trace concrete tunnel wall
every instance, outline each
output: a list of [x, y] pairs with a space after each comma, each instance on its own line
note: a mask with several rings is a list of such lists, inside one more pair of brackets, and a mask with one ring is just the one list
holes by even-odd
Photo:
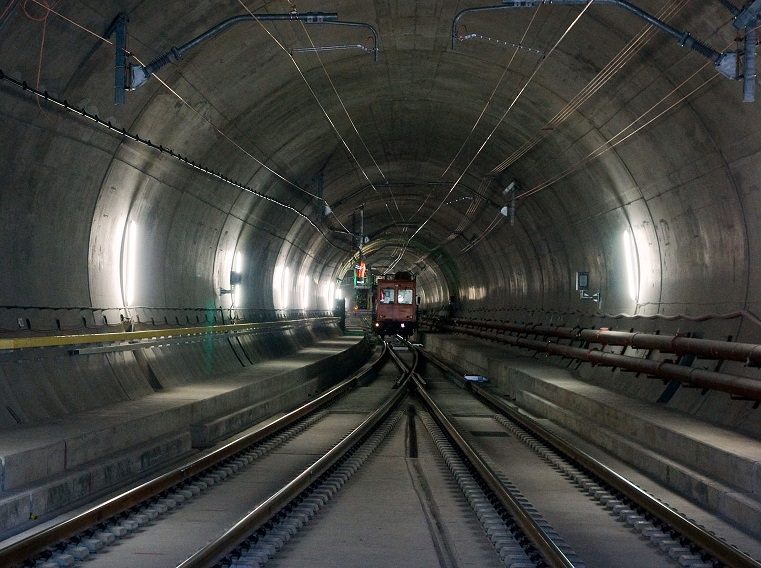
[[[0, 69], [11, 78], [26, 82], [187, 157], [288, 205], [288, 209], [211, 177], [185, 164], [57, 108], [6, 81], [0, 82], [0, 184], [0, 306], [113, 308], [113, 314], [131, 315], [124, 305], [122, 263], [125, 229], [132, 220], [140, 229], [136, 305], [151, 308], [229, 308], [232, 297], [218, 292], [228, 286], [236, 250], [243, 253], [243, 290], [237, 308], [277, 309], [272, 279], [277, 266], [290, 266], [292, 308], [298, 308], [298, 279], [310, 281], [309, 307], [322, 307], [322, 290], [354, 251], [337, 231], [351, 228], [351, 214], [364, 203], [366, 228], [392, 227], [376, 236], [368, 263], [417, 271], [425, 309], [437, 314], [457, 295], [462, 315], [497, 319], [550, 312], [592, 314], [599, 306], [578, 298], [573, 276], [577, 270], [590, 271], [591, 291], [602, 294], [602, 312], [673, 315], [758, 311], [761, 293], [758, 275], [761, 148], [759, 103], [742, 104], [740, 83], [721, 78], [703, 58], [654, 33], [626, 66], [566, 120], [547, 129], [545, 125], [631, 42], [644, 23], [604, 7], [591, 7], [548, 60], [500, 127], [494, 129], [537, 62], [522, 51], [500, 82], [510, 55], [490, 46], [450, 45], [450, 21], [460, 6], [452, 2], [299, 4], [300, 11], [335, 9], [343, 19], [372, 23], [382, 37], [379, 63], [349, 53], [299, 60], [310, 91], [290, 60], [260, 28], [236, 27], [158, 73], [177, 95], [155, 80], [126, 96], [127, 104], [113, 107], [113, 48], [70, 22], [102, 34], [119, 10], [129, 13], [129, 48], [145, 62], [242, 10], [238, 4], [186, 6], [183, 2], [103, 2], [96, 7], [58, 4], [53, 12], [37, 3], [11, 1], [0, 13]], [[541, 27], [530, 26], [533, 10], [466, 19], [466, 25], [487, 37], [512, 37], [529, 29], [526, 43], [548, 50], [579, 12], [579, 7], [541, 7]], [[724, 7], [695, 3], [667, 15], [670, 23], [719, 49], [732, 45], [737, 33]], [[520, 201], [514, 226], [499, 216], [503, 188], [513, 178], [527, 191], [568, 172], [555, 182]], [[627, 296], [622, 234], [632, 230], [640, 262], [640, 293], [636, 303]], [[702, 325], [709, 336], [761, 341], [761, 329], [737, 319]], [[334, 214], [320, 219], [315, 175], [322, 170], [326, 202], [343, 202]], [[657, 115], [653, 122], [595, 159], [588, 158], [631, 124], [638, 127]], [[278, 26], [273, 33], [292, 48], [307, 40], [301, 27]], [[4, 333], [27, 333], [13, 323], [38, 312], [23, 309], [8, 312]], [[355, 40], [336, 30], [309, 30], [327, 44]], [[517, 159], [506, 160], [539, 134], [539, 142]], [[383, 181], [412, 183], [396, 196]], [[441, 180], [453, 183], [460, 176], [464, 189], [430, 185]], [[654, 0], [637, 3], [654, 14], [663, 6]], [[369, 180], [375, 187], [341, 201]], [[342, 105], [363, 138], [357, 138]], [[48, 321], [35, 327], [56, 331]], [[320, 227], [319, 233], [295, 209]], [[483, 108], [484, 119], [470, 131]]]

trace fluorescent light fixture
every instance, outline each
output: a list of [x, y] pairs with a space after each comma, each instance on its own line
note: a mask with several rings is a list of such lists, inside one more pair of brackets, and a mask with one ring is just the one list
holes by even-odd
[[137, 253], [137, 229], [136, 222], [133, 220], [127, 224], [126, 233], [124, 240], [123, 263], [123, 278], [124, 302], [127, 307], [134, 304], [136, 293], [136, 275]]
[[237, 273], [242, 273], [243, 261], [243, 256], [242, 254], [239, 250], [235, 255], [235, 257], [233, 265], [233, 271]]
[[636, 302], [638, 297], [638, 292], [639, 274], [638, 265], [636, 257], [636, 243], [632, 232], [627, 229], [623, 235], [623, 242], [625, 257], [627, 277], [628, 289], [631, 300]]

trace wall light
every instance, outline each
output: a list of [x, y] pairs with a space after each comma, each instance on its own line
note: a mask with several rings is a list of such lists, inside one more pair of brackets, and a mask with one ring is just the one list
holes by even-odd
[[290, 293], [291, 285], [290, 270], [287, 266], [283, 268], [282, 292], [283, 304], [283, 308], [289, 307], [290, 303]]
[[243, 295], [242, 285], [243, 255], [239, 250], [234, 256], [233, 269], [230, 275], [230, 282], [232, 294], [231, 295], [231, 305], [240, 307]]
[[235, 254], [233, 265], [230, 276], [230, 282], [231, 288], [234, 287], [242, 282], [242, 275], [243, 261], [242, 254], [240, 251]]
[[242, 300], [242, 295], [243, 293], [242, 286], [238, 285], [234, 285], [231, 289], [231, 307], [240, 307]]
[[290, 268], [282, 266], [276, 266], [273, 275], [273, 300], [276, 308], [283, 309], [288, 307], [290, 300], [289, 294], [291, 286], [290, 277]]
[[300, 308], [306, 310], [309, 306], [310, 287], [309, 282], [309, 278], [305, 275], [299, 276], [299, 292]]
[[336, 287], [335, 283], [331, 282], [328, 287], [328, 291], [326, 301], [326, 308], [332, 309], [334, 305], [336, 297]]
[[275, 308], [281, 307], [281, 292], [280, 290], [282, 282], [282, 266], [276, 266], [273, 272], [272, 284], [273, 292], [273, 301]]
[[622, 234], [625, 257], [629, 296], [632, 301], [637, 302], [639, 293], [639, 273], [638, 260], [636, 256], [636, 244], [633, 233], [628, 229]]

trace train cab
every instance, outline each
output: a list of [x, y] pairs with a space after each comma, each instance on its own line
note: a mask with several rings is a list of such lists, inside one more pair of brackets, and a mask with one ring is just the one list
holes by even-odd
[[415, 332], [417, 328], [418, 308], [416, 289], [416, 283], [413, 275], [408, 272], [398, 272], [393, 275], [386, 275], [378, 279], [374, 298], [373, 321], [373, 330], [382, 337], [386, 335], [397, 334], [407, 337]]

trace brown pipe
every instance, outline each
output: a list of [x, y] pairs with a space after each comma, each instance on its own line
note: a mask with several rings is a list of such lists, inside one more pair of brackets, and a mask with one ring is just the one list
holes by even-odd
[[[755, 379], [678, 365], [672, 362], [653, 360], [605, 352], [592, 348], [580, 348], [549, 341], [543, 341], [519, 337], [507, 336], [470, 329], [464, 329], [457, 325], [443, 324], [438, 328], [448, 331], [470, 335], [479, 338], [574, 359], [602, 366], [616, 367], [630, 371], [642, 373], [665, 380], [673, 380], [698, 387], [725, 392], [735, 396], [761, 401], [761, 381]], [[631, 341], [623, 345], [641, 345], [633, 336], [643, 336], [646, 340], [662, 337], [672, 343], [677, 336], [658, 336], [647, 334], [624, 334], [620, 341]], [[704, 340], [691, 340], [703, 342], [698, 349], [713, 349], [712, 343], [728, 343]], [[739, 353], [746, 353], [748, 344], [729, 344], [740, 347]], [[760, 346], [751, 345], [750, 353], [759, 353]], [[498, 329], [490, 323], [488, 329]], [[679, 343], [680, 349], [684, 348], [684, 344]], [[617, 335], [622, 332], [612, 332]]]
[[452, 322], [456, 326], [478, 327], [491, 330], [583, 341], [605, 345], [627, 346], [639, 349], [656, 349], [662, 352], [684, 355], [694, 355], [698, 357], [743, 362], [747, 364], [761, 366], [761, 345], [714, 340], [692, 338], [676, 335], [661, 335], [631, 332], [612, 331], [605, 329], [588, 329], [564, 327], [554, 327], [530, 324], [516, 324], [505, 322], [497, 322], [459, 319]]

